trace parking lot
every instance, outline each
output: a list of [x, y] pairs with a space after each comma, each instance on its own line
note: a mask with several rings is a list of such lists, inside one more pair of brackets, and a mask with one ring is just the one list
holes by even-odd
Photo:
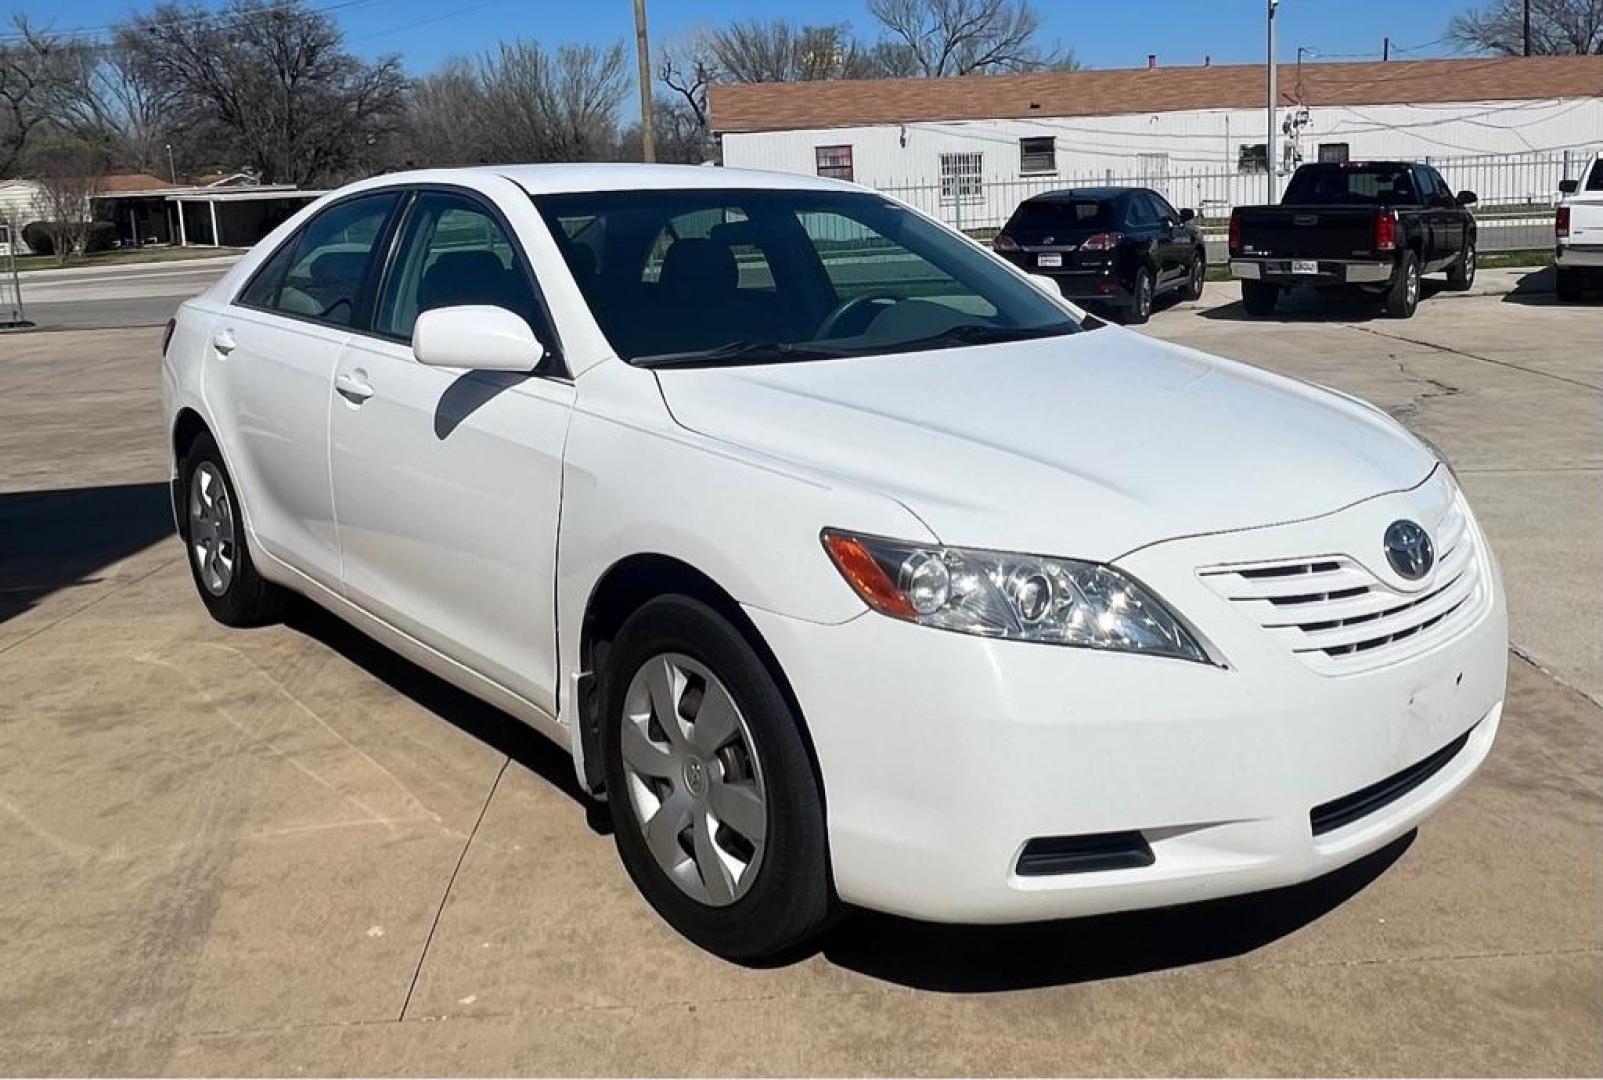
[[1275, 319], [1247, 320], [1233, 285], [1209, 283], [1203, 301], [1160, 309], [1144, 332], [1354, 392], [1384, 407], [1449, 454], [1503, 564], [1511, 610], [1510, 686], [1501, 739], [1481, 775], [1419, 833], [1335, 875], [1290, 890], [1179, 909], [1022, 927], [948, 928], [860, 914], [835, 929], [818, 952], [774, 969], [745, 970], [693, 949], [653, 916], [618, 864], [602, 811], [580, 798], [565, 754], [314, 610], [298, 610], [286, 626], [230, 632], [210, 622], [195, 595], [164, 504], [167, 473], [157, 389], [158, 305], [111, 292], [62, 303], [115, 305], [136, 326], [0, 336], [0, 916], [0, 1073], [802, 1074], [1595, 1074], [1603, 1065], [1603, 306], [1558, 306], [1542, 274], [1486, 270], [1472, 295], [1429, 294], [1412, 321], [1381, 320], [1366, 306], [1289, 303]]

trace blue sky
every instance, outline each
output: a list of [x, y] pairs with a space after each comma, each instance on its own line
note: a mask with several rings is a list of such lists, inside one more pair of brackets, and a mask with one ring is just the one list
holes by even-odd
[[[309, 0], [314, 7], [327, 8], [345, 27], [351, 49], [362, 54], [400, 53], [409, 72], [424, 72], [453, 53], [474, 54], [507, 37], [529, 37], [550, 45], [573, 40], [612, 41], [632, 35], [632, 0]], [[1084, 64], [1096, 67], [1140, 67], [1148, 53], [1158, 53], [1161, 64], [1199, 64], [1207, 54], [1217, 63], [1261, 62], [1263, 55], [1263, 0], [1036, 0], [1044, 23], [1044, 40], [1073, 48]], [[1470, 0], [1282, 0], [1277, 21], [1282, 59], [1293, 60], [1300, 44], [1331, 58], [1378, 55], [1384, 35], [1403, 47], [1426, 46], [1412, 56], [1447, 55], [1439, 40], [1449, 18]], [[715, 25], [735, 17], [786, 17], [812, 22], [850, 22], [862, 32], [874, 29], [863, 0], [649, 0], [653, 44], [705, 24]], [[24, 0], [4, 5], [61, 31], [104, 27], [141, 5], [123, 0]]]

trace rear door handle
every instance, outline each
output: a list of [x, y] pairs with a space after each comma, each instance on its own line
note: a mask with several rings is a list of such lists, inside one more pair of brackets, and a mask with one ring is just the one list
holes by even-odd
[[229, 355], [238, 346], [232, 329], [226, 328], [217, 332], [212, 339], [213, 346], [218, 353], [224, 356]]
[[335, 387], [338, 393], [352, 403], [359, 405], [374, 395], [374, 390], [372, 386], [359, 376], [343, 373], [336, 376]]

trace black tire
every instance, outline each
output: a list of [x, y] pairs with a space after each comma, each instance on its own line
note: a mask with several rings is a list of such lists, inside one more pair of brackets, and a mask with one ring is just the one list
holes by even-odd
[[1454, 291], [1466, 291], [1473, 285], [1477, 263], [1475, 241], [1472, 236], [1467, 242], [1459, 258], [1447, 271], [1447, 280], [1448, 288]]
[[[256, 626], [279, 620], [287, 597], [283, 590], [262, 578], [253, 561], [236, 490], [214, 438], [207, 432], [198, 435], [180, 464], [181, 485], [178, 523], [192, 577], [202, 602], [215, 620], [230, 627]], [[204, 469], [223, 485], [224, 503], [216, 508], [218, 516], [228, 521], [227, 539], [216, 542], [231, 557], [231, 569], [220, 589], [217, 579], [207, 580], [203, 556], [197, 549], [195, 539], [198, 528], [196, 474]]]
[[1584, 282], [1581, 271], [1573, 268], [1560, 268], [1556, 268], [1556, 293], [1559, 301], [1570, 302], [1578, 301], [1583, 298], [1584, 288]]
[[[765, 663], [742, 633], [712, 607], [686, 596], [668, 595], [648, 602], [625, 622], [609, 652], [601, 678], [602, 750], [616, 845], [626, 870], [652, 907], [681, 934], [706, 950], [734, 961], [759, 961], [789, 954], [829, 924], [835, 907], [829, 877], [823, 798], [796, 714]], [[700, 901], [680, 888], [652, 854], [634, 806], [621, 748], [629, 682], [649, 662], [666, 654], [679, 654], [705, 667], [724, 685], [746, 725], [766, 795], [766, 834], [760, 861], [745, 893], [722, 907]]]
[[1274, 284], [1257, 281], [1243, 280], [1241, 284], [1243, 306], [1248, 314], [1254, 316], [1268, 316], [1273, 314], [1281, 293], [1281, 288]]
[[1154, 296], [1154, 279], [1150, 270], [1144, 266], [1137, 269], [1133, 283], [1130, 303], [1122, 309], [1120, 321], [1126, 325], [1141, 325], [1147, 322], [1151, 314]]
[[1180, 294], [1183, 301], [1197, 301], [1202, 297], [1206, 274], [1206, 262], [1204, 254], [1200, 251], [1194, 255], [1188, 271], [1188, 276]]
[[1391, 281], [1382, 297], [1382, 307], [1385, 314], [1393, 318], [1411, 318], [1416, 311], [1422, 286], [1420, 268], [1416, 252], [1407, 249], [1402, 255]]

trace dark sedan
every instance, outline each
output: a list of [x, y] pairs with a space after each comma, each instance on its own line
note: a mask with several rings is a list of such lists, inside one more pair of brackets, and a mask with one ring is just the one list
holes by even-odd
[[993, 241], [996, 252], [1027, 271], [1054, 278], [1065, 298], [1113, 308], [1122, 323], [1144, 323], [1149, 316], [1155, 299], [1174, 290], [1186, 301], [1200, 298], [1206, 273], [1205, 245], [1191, 209], [1176, 210], [1158, 193], [1146, 188], [1098, 187], [1056, 191], [1038, 195], [1022, 203]]

